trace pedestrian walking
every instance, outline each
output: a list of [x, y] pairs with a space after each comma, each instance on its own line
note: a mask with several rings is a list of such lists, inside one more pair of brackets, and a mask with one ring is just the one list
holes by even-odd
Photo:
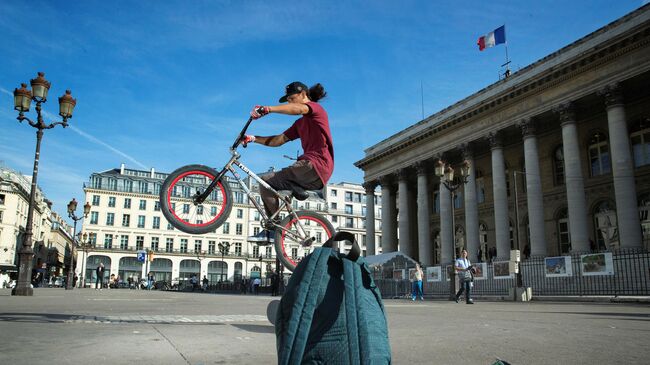
[[423, 273], [421, 267], [418, 262], [416, 264], [415, 271], [412, 280], [412, 300], [415, 301], [417, 296], [421, 299], [419, 300], [424, 300], [423, 297], [423, 292], [422, 283]]
[[204, 276], [202, 280], [202, 289], [205, 293], [206, 292], [208, 287], [209, 281], [205, 275]]
[[253, 280], [253, 292], [256, 296], [259, 292], [259, 288], [261, 284], [261, 281], [259, 277], [258, 277]]
[[95, 286], [96, 284], [96, 290], [102, 290], [103, 286], [103, 280], [105, 272], [104, 264], [102, 263], [101, 263], [97, 266], [96, 271], [96, 281]]
[[472, 275], [471, 271], [472, 267], [470, 262], [468, 258], [467, 259], [468, 253], [464, 248], [461, 252], [461, 257], [456, 260], [455, 265], [455, 270], [459, 278], [461, 285], [460, 290], [456, 293], [455, 300], [457, 304], [461, 295], [465, 292], [466, 304], [475, 304], [471, 298]]

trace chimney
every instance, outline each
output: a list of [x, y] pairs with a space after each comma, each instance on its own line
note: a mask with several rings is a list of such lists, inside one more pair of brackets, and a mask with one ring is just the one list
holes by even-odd
[[125, 165], [124, 163], [121, 163], [120, 170], [120, 174], [123, 175], [124, 175]]
[[155, 172], [154, 168], [152, 166], [151, 170], [151, 174], [150, 177], [153, 178], [154, 178]]

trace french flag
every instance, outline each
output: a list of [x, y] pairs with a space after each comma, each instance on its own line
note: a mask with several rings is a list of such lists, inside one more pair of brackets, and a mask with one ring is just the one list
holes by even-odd
[[505, 32], [505, 25], [504, 25], [481, 37], [480, 36], [477, 42], [480, 51], [482, 51], [486, 48], [494, 47], [495, 45], [502, 44], [506, 43]]

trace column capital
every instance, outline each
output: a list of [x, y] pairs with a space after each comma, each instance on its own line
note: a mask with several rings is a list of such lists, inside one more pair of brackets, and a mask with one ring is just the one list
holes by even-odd
[[394, 182], [394, 174], [388, 174], [381, 176], [378, 180], [380, 185], [383, 187], [390, 187]]
[[402, 168], [397, 171], [397, 176], [399, 181], [406, 180], [408, 180], [411, 175], [411, 170], [408, 168]]
[[374, 181], [367, 181], [362, 184], [366, 192], [366, 194], [374, 194], [375, 188], [378, 186], [377, 181], [373, 180]]
[[623, 97], [622, 88], [618, 82], [616, 82], [606, 86], [598, 91], [598, 95], [604, 97], [605, 101], [605, 104], [607, 108], [623, 104]]
[[473, 159], [473, 149], [470, 143], [461, 143], [459, 147], [460, 150], [464, 159], [467, 160]]
[[429, 164], [427, 162], [423, 161], [419, 161], [414, 164], [414, 166], [415, 168], [418, 176], [422, 175], [426, 175], [428, 173], [429, 167], [428, 169]]
[[575, 123], [576, 119], [575, 110], [575, 105], [571, 101], [562, 103], [557, 106], [553, 108], [553, 112], [559, 115], [561, 125], [569, 123]]
[[520, 129], [523, 137], [525, 138], [529, 137], [534, 136], [536, 131], [535, 124], [534, 120], [532, 118], [528, 117], [529, 118], [524, 118], [520, 120], [517, 124], [517, 125]]
[[499, 132], [495, 131], [496, 132], [490, 132], [486, 137], [490, 145], [491, 149], [495, 149], [502, 148], [502, 140], [501, 136]]

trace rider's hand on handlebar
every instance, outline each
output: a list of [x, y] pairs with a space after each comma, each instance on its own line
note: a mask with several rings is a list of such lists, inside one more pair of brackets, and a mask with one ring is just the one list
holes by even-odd
[[253, 119], [258, 119], [265, 115], [269, 114], [270, 111], [268, 106], [264, 106], [256, 105], [253, 109], [250, 114]]
[[251, 135], [246, 135], [241, 139], [241, 143], [242, 143], [244, 147], [246, 147], [248, 143], [256, 142], [254, 141], [256, 140], [255, 136]]

